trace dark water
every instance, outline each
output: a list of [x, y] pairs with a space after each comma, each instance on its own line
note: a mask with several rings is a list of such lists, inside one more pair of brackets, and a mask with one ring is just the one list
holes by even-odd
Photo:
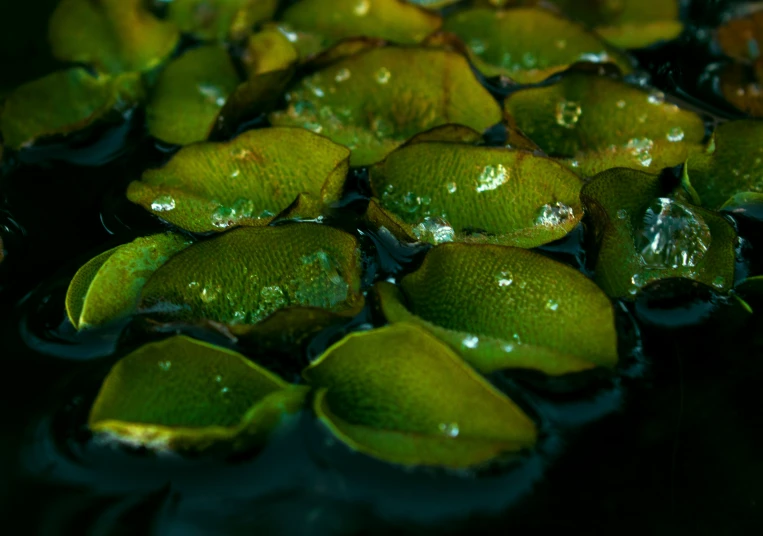
[[[118, 449], [95, 442], [85, 427], [88, 408], [111, 364], [148, 339], [137, 318], [121, 332], [77, 335], [64, 319], [63, 299], [70, 277], [83, 262], [103, 250], [166, 227], [124, 199], [124, 187], [145, 169], [165, 162], [172, 153], [144, 136], [140, 111], [121, 124], [98, 127], [62, 144], [53, 144], [17, 155], [6, 164], [0, 179], [0, 227], [9, 255], [0, 267], [0, 347], [2, 394], [0, 409], [0, 520], [3, 533], [57, 535], [382, 534], [541, 533], [555, 528], [576, 534], [757, 534], [763, 531], [763, 341], [761, 315], [746, 315], [736, 303], [686, 282], [670, 281], [649, 287], [635, 304], [618, 304], [622, 365], [615, 379], [600, 379], [581, 392], [528, 374], [494, 374], [489, 379], [513, 396], [540, 421], [545, 436], [538, 451], [519, 465], [469, 475], [430, 470], [405, 470], [353, 453], [332, 439], [307, 411], [294, 417], [263, 450], [233, 459], [191, 459]], [[713, 64], [724, 61], [714, 54], [710, 31], [735, 4], [727, 2], [694, 2], [685, 9], [691, 28], [679, 41], [635, 53], [651, 83], [683, 105], [705, 113], [709, 124], [741, 116], [713, 93]], [[1, 90], [56, 68], [44, 45], [45, 1], [9, 9], [4, 1], [0, 14], [20, 21], [13, 32], [3, 33]], [[362, 169], [348, 176], [348, 196], [332, 222], [360, 236], [369, 260], [366, 281], [400, 275], [416, 266], [426, 249], [406, 248], [357, 224], [367, 190]], [[763, 223], [753, 214], [741, 215], [734, 221], [744, 239], [737, 274], [762, 273]], [[298, 360], [241, 351], [293, 381], [302, 366], [343, 333], [339, 330], [319, 336]], [[561, 242], [542, 248], [542, 252], [587, 272], [585, 230], [581, 228]], [[363, 329], [379, 321], [369, 309], [344, 329]], [[218, 342], [213, 333], [189, 332]], [[506, 89], [486, 80], [499, 96]]]

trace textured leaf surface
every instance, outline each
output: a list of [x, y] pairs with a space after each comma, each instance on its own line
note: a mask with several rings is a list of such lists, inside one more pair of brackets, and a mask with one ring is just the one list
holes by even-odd
[[413, 325], [403, 323], [371, 331], [352, 334], [330, 348], [320, 359], [302, 373], [311, 384], [323, 388], [315, 398], [314, 406], [317, 414], [337, 437], [354, 449], [387, 461], [407, 465], [437, 465], [458, 468], [469, 467], [534, 446], [537, 434], [534, 424], [515, 404], [472, 370], [446, 346], [424, 330]]
[[294, 45], [283, 32], [275, 28], [268, 28], [249, 37], [246, 48], [242, 56], [242, 60], [250, 77], [264, 73], [286, 69], [299, 60], [299, 52]]

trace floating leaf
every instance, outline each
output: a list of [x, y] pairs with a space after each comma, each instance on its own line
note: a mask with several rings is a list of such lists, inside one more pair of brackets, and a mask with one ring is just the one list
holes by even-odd
[[405, 0], [407, 3], [420, 6], [427, 9], [439, 9], [459, 2], [463, 0]]
[[476, 80], [465, 58], [456, 53], [438, 49], [417, 49], [401, 47], [383, 47], [370, 49], [341, 60], [302, 79], [287, 95], [289, 109], [270, 114], [271, 123], [282, 126], [300, 126], [323, 134], [352, 150], [351, 162], [353, 166], [369, 165], [379, 161], [403, 142], [416, 134], [447, 123], [462, 124], [480, 132], [501, 121], [501, 112], [493, 98]]
[[247, 326], [263, 321], [278, 310], [293, 307], [321, 308], [333, 313], [354, 314], [364, 301], [360, 289], [360, 263], [357, 241], [353, 236], [328, 226], [310, 223], [300, 223], [273, 227], [240, 228], [200, 243], [176, 256], [153, 275], [144, 288], [140, 308], [161, 320], [195, 322], [206, 320], [234, 326]]
[[222, 40], [227, 38], [240, 39], [249, 34], [255, 25], [268, 20], [272, 18], [278, 6], [278, 0], [172, 0], [169, 6], [168, 18], [175, 23], [184, 32], [193, 34], [203, 39]]
[[422, 241], [434, 243], [454, 241], [473, 241], [497, 243], [522, 247], [533, 247], [561, 238], [576, 226], [583, 214], [578, 195], [582, 184], [576, 175], [553, 160], [524, 151], [445, 142], [421, 142], [404, 145], [370, 169], [370, 181], [374, 195], [381, 200], [381, 205], [410, 226], [410, 232]]
[[756, 121], [732, 121], [718, 126], [706, 151], [692, 155], [686, 165], [688, 177], [703, 206], [712, 209], [718, 209], [736, 195], [748, 192], [763, 193], [763, 147], [760, 142], [763, 137], [763, 123]]
[[0, 116], [0, 129], [6, 144], [15, 149], [23, 148], [44, 137], [69, 134], [83, 129], [108, 116], [110, 112], [121, 119], [121, 115], [143, 96], [142, 84], [139, 75], [129, 74], [112, 78], [105, 76], [94, 77], [81, 67], [56, 72], [18, 87], [7, 99]]
[[339, 439], [355, 450], [392, 463], [460, 468], [472, 467], [532, 447], [538, 438], [534, 423], [515, 404], [467, 366], [446, 346], [417, 326], [403, 323], [367, 332], [353, 333], [333, 346], [320, 358], [302, 373], [311, 384], [322, 388], [315, 397], [314, 408], [317, 415]]
[[398, 0], [302, 0], [288, 7], [281, 19], [296, 30], [305, 31], [323, 36], [323, 46], [329, 46], [344, 38], [365, 36], [384, 39], [401, 44], [416, 44], [441, 27], [442, 20], [439, 16]]
[[146, 114], [147, 125], [151, 135], [167, 143], [184, 145], [206, 139], [210, 132], [220, 111], [228, 97], [238, 86], [239, 78], [226, 49], [221, 46], [212, 45], [191, 49], [168, 64], [160, 75], [147, 105]]
[[241, 450], [264, 442], [285, 414], [299, 411], [307, 389], [289, 385], [280, 378], [235, 352], [182, 336], [176, 336], [160, 342], [145, 345], [118, 362], [107, 376], [91, 409], [88, 424], [95, 433], [109, 435], [121, 442], [156, 450], [201, 451], [209, 449]]
[[724, 66], [720, 74], [720, 89], [723, 96], [734, 106], [743, 112], [758, 118], [763, 118], [763, 59], [759, 59], [752, 68], [741, 63], [732, 63]]
[[174, 24], [159, 20], [146, 10], [144, 0], [61, 0], [50, 19], [49, 36], [54, 55], [61, 60], [94, 64], [97, 69], [104, 72], [115, 73], [150, 70], [158, 65], [172, 53], [179, 39], [179, 32]]
[[72, 324], [78, 329], [84, 329], [101, 326], [126, 317], [134, 312], [146, 280], [173, 255], [189, 246], [190, 242], [179, 235], [171, 234], [159, 234], [143, 238], [139, 238], [132, 242], [109, 250], [93, 258], [79, 269], [70, 283], [66, 298], [67, 315]]
[[617, 341], [612, 304], [594, 283], [574, 269], [533, 252], [516, 248], [488, 245], [444, 244], [431, 249], [420, 268], [401, 280], [402, 293], [389, 283], [377, 283], [377, 294], [385, 317], [392, 322], [413, 322], [424, 327], [445, 342], [478, 370], [485, 373], [506, 368], [532, 369], [554, 376], [601, 367], [614, 367], [617, 362]]
[[242, 56], [242, 60], [250, 76], [254, 76], [268, 72], [286, 69], [299, 60], [299, 52], [283, 32], [275, 28], [268, 28], [249, 37], [247, 46]]
[[761, 57], [761, 45], [763, 45], [763, 11], [757, 11], [746, 16], [733, 19], [718, 27], [716, 35], [719, 44], [723, 52], [728, 56], [737, 60], [754, 62]]
[[595, 269], [595, 280], [610, 297], [628, 298], [636, 295], [640, 288], [652, 281], [674, 277], [681, 277], [701, 282], [723, 292], [730, 290], [734, 277], [736, 235], [732, 227], [721, 215], [673, 198], [663, 189], [659, 176], [628, 169], [612, 169], [596, 176], [593, 181], [584, 186], [581, 195], [587, 212], [590, 213], [598, 248]]
[[498, 11], [484, 8], [475, 8], [458, 12], [446, 20], [444, 29], [453, 32], [463, 39], [469, 48], [471, 58], [482, 73], [488, 76], [505, 75], [521, 83], [531, 83], [541, 81], [579, 61], [602, 63], [614, 63], [626, 74], [632, 71], [630, 61], [624, 54], [602, 41], [600, 37], [580, 25], [541, 8], [521, 8]]
[[288, 207], [303, 192], [315, 198], [313, 218], [319, 215], [321, 204], [337, 200], [341, 195], [348, 164], [349, 150], [324, 138], [302, 129], [290, 128], [268, 128], [248, 131], [228, 142], [212, 142], [195, 144], [182, 149], [162, 168], [146, 171], [140, 181], [133, 181], [127, 189], [128, 199], [181, 228], [194, 232], [222, 231], [240, 225], [267, 225], [275, 215]]
[[[659, 164], [677, 165], [683, 162], [687, 153], [680, 150], [659, 149], [664, 141], [688, 146], [700, 143], [705, 135], [704, 123], [697, 114], [679, 109], [676, 105], [665, 102], [664, 94], [657, 91], [646, 91], [611, 78], [579, 72], [570, 73], [553, 85], [522, 90], [514, 93], [507, 98], [505, 106], [519, 128], [549, 155], [588, 160], [592, 168], [594, 155], [585, 154], [593, 151], [607, 156], [607, 151], [629, 154], [644, 168], [650, 168], [655, 160], [653, 151], [660, 153]], [[677, 157], [675, 161], [666, 157], [673, 154]]]

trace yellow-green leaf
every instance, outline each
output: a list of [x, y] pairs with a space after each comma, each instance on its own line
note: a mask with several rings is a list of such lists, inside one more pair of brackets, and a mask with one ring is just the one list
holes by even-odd
[[148, 278], [173, 255], [190, 245], [189, 241], [177, 234], [159, 234], [143, 238], [139, 238], [132, 242], [109, 250], [95, 257], [80, 268], [71, 281], [67, 292], [66, 301], [67, 314], [72, 324], [78, 329], [98, 327], [129, 316], [135, 311], [142, 288]]
[[448, 142], [419, 142], [405, 145], [371, 168], [370, 181], [374, 195], [381, 201], [381, 205], [410, 226], [410, 233], [427, 242], [469, 241], [497, 243], [530, 248], [561, 238], [577, 225], [583, 213], [579, 193], [582, 183], [576, 175], [553, 160], [527, 152], [495, 147], [484, 147]]
[[210, 40], [239, 39], [246, 37], [252, 30], [254, 26], [272, 18], [278, 6], [278, 0], [172, 0], [169, 6], [168, 17], [173, 22], [184, 32], [193, 34], [201, 38]]
[[477, 81], [464, 57], [454, 52], [438, 49], [391, 47], [370, 49], [340, 60], [302, 79], [287, 94], [289, 105], [286, 110], [270, 114], [271, 123], [280, 126], [299, 126], [321, 133], [352, 150], [351, 162], [353, 166], [369, 165], [379, 161], [405, 141], [416, 134], [447, 123], [462, 124], [480, 132], [501, 121], [501, 111], [491, 95]]
[[424, 327], [446, 343], [479, 371], [484, 372], [510, 368], [531, 369], [555, 376], [600, 367], [614, 367], [617, 362], [617, 340], [612, 306], [608, 298], [586, 277], [574, 269], [536, 253], [522, 249], [490, 245], [444, 244], [431, 249], [420, 268], [401, 280], [402, 293], [389, 283], [378, 283], [377, 293], [383, 313], [390, 322], [414, 322]]
[[242, 60], [250, 77], [264, 73], [286, 69], [299, 60], [299, 52], [291, 41], [278, 28], [268, 28], [249, 37], [246, 48], [242, 56]]
[[0, 129], [6, 144], [15, 149], [23, 148], [42, 138], [58, 135], [66, 135], [86, 128], [100, 119], [107, 119], [110, 112], [114, 112], [114, 116], [121, 119], [121, 114], [134, 105], [136, 101], [143, 97], [143, 89], [140, 77], [132, 73], [112, 78], [107, 76], [92, 77], [84, 68], [72, 68], [67, 70], [59, 71], [20, 86], [8, 97], [0, 114]]
[[389, 462], [406, 465], [443, 466], [454, 468], [466, 468], [485, 463], [532, 447], [536, 443], [537, 432], [533, 422], [510, 400], [472, 370], [446, 346], [424, 330], [413, 325], [403, 323], [371, 331], [352, 334], [333, 346], [302, 374], [313, 385], [321, 388], [314, 400], [314, 411], [336, 436], [353, 449]]
[[559, 16], [545, 9], [532, 7], [503, 10], [475, 8], [457, 12], [446, 20], [444, 29], [455, 33], [464, 40], [477, 67], [487, 76], [505, 75], [521, 83], [539, 82], [579, 61], [616, 64], [625, 75], [632, 71], [631, 62], [624, 54], [606, 43], [598, 36], [579, 24]]
[[201, 451], [209, 449], [237, 451], [263, 443], [285, 414], [299, 411], [307, 389], [290, 385], [274, 374], [251, 362], [238, 353], [183, 336], [176, 336], [160, 342], [145, 345], [119, 361], [108, 374], [91, 409], [88, 424], [95, 433], [109, 436], [121, 442], [156, 450]]
[[162, 21], [153, 16], [146, 8], [143, 0], [61, 0], [50, 19], [49, 36], [54, 55], [61, 60], [93, 64], [100, 72], [115, 73], [150, 70], [158, 65], [172, 53], [179, 39], [179, 31], [173, 23]]
[[274, 216], [291, 205], [300, 193], [304, 193], [316, 200], [314, 217], [319, 215], [321, 204], [336, 201], [341, 195], [344, 180], [348, 167], [349, 150], [325, 138], [302, 129], [290, 128], [268, 128], [248, 131], [228, 142], [210, 142], [194, 144], [182, 149], [162, 168], [146, 171], [140, 181], [131, 182], [127, 191], [128, 199], [179, 227], [194, 232], [222, 231], [241, 225], [267, 225]]

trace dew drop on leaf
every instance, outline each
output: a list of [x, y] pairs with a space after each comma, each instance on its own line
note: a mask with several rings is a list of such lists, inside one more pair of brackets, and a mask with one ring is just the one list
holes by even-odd
[[640, 252], [642, 263], [650, 268], [661, 269], [696, 266], [708, 250], [711, 242], [710, 230], [702, 218], [685, 205], [668, 198], [659, 198], [647, 208], [643, 218], [643, 228], [637, 238], [637, 247]]

